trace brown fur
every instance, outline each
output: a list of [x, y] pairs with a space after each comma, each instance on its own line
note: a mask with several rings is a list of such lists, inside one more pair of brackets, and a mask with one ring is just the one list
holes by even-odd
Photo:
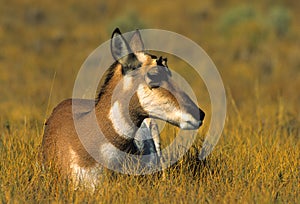
[[[82, 167], [93, 167], [97, 164], [93, 158], [85, 149], [78, 137], [74, 124], [74, 120], [72, 112], [72, 100], [73, 102], [73, 110], [76, 110], [74, 115], [75, 119], [79, 120], [82, 128], [89, 129], [89, 119], [94, 112], [95, 111], [99, 126], [109, 142], [118, 148], [123, 151], [134, 153], [137, 152], [131, 140], [127, 140], [116, 133], [112, 127], [111, 121], [108, 118], [109, 108], [111, 105], [111, 100], [112, 94], [109, 90], [114, 90], [114, 86], [119, 82], [122, 76], [121, 71], [121, 66], [117, 65], [114, 69], [114, 72], [102, 89], [101, 96], [93, 109], [90, 108], [96, 103], [92, 100], [78, 99], [67, 99], [60, 103], [53, 111], [46, 123], [42, 145], [43, 149], [44, 162], [48, 163], [54, 161], [56, 166], [58, 166], [64, 172], [68, 172], [71, 157], [70, 150], [73, 150], [78, 156], [78, 165]], [[99, 134], [93, 130], [89, 130], [93, 132], [88, 136], [92, 136], [88, 140], [89, 142], [88, 147], [97, 153], [99, 151], [100, 143]]]

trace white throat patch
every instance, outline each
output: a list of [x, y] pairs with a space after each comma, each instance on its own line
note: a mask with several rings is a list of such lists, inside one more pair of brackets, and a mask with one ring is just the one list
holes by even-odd
[[[114, 130], [121, 136], [125, 137], [126, 139], [130, 139], [134, 137], [135, 129], [134, 127], [130, 126], [129, 122], [127, 121], [130, 121], [130, 118], [126, 118], [125, 117], [122, 112], [121, 109], [121, 104], [117, 101], [116, 101], [111, 108], [109, 114], [109, 118], [111, 121], [113, 125]], [[127, 116], [129, 117], [129, 115]]]
[[123, 89], [124, 91], [128, 91], [128, 90], [132, 89], [133, 83], [133, 77], [131, 76], [125, 75], [123, 79]]

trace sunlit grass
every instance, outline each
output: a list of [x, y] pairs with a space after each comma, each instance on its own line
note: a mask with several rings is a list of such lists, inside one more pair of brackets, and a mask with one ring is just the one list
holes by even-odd
[[[5, 125], [5, 121], [1, 121], [1, 130], [0, 151], [1, 157], [0, 166], [1, 170], [0, 177], [1, 182], [0, 197], [3, 202], [12, 201], [43, 201], [47, 200], [65, 202], [122, 202], [181, 202], [261, 202], [289, 202], [296, 203], [299, 198], [300, 153], [299, 130], [290, 124], [279, 125], [276, 121], [257, 122], [252, 125], [245, 121], [238, 121], [233, 113], [231, 117], [229, 115], [223, 136], [213, 152], [205, 161], [198, 161], [198, 151], [201, 147], [201, 137], [197, 140], [195, 144], [179, 162], [164, 171], [164, 175], [158, 174], [139, 176], [132, 176], [119, 174], [107, 175], [99, 185], [94, 192], [82, 187], [75, 189], [71, 181], [65, 181], [56, 173], [43, 168], [39, 161], [39, 148], [42, 137], [42, 130], [39, 125], [25, 122], [18, 127]], [[261, 110], [261, 118], [271, 113]], [[162, 140], [166, 140], [167, 134], [163, 134]], [[240, 113], [242, 117], [246, 113]]]

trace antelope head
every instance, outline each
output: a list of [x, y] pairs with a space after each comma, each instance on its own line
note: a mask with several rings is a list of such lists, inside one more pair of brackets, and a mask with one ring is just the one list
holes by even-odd
[[203, 121], [205, 114], [177, 84], [172, 78], [172, 74], [167, 65], [167, 59], [149, 54], [144, 51], [144, 46], [139, 30], [135, 31], [129, 43], [126, 40], [118, 28], [113, 33], [111, 43], [111, 51], [114, 58], [117, 62], [117, 66], [121, 66], [122, 80], [122, 87], [118, 92], [118, 94], [115, 100], [121, 100], [130, 96], [129, 107], [123, 107], [129, 109], [129, 117], [138, 127], [145, 118], [154, 118], [163, 120], [183, 129], [196, 129], [200, 127]]

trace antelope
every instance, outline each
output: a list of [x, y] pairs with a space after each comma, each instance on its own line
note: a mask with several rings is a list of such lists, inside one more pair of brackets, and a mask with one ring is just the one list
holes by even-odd
[[[44, 164], [50, 164], [59, 168], [62, 174], [69, 175], [87, 182], [93, 182], [97, 179], [96, 175], [101, 174], [102, 167], [91, 153], [109, 165], [118, 165], [123, 169], [121, 152], [134, 155], [143, 155], [146, 151], [160, 153], [159, 142], [159, 133], [151, 130], [157, 128], [153, 119], [163, 120], [182, 129], [197, 129], [202, 125], [205, 114], [177, 84], [173, 81], [171, 72], [167, 65], [167, 59], [149, 54], [145, 50], [139, 29], [135, 31], [128, 43], [117, 27], [112, 34], [111, 43], [111, 52], [115, 61], [108, 70], [103, 84], [96, 100], [80, 99], [67, 99], [63, 101], [55, 108], [45, 124], [42, 146], [42, 152]], [[75, 127], [75, 121], [85, 135], [81, 135], [87, 143], [89, 151], [83, 146]], [[94, 116], [100, 131], [92, 127], [90, 121]], [[148, 142], [141, 143], [148, 133]], [[92, 102], [94, 108], [86, 110]], [[147, 131], [140, 131], [142, 127]]]

